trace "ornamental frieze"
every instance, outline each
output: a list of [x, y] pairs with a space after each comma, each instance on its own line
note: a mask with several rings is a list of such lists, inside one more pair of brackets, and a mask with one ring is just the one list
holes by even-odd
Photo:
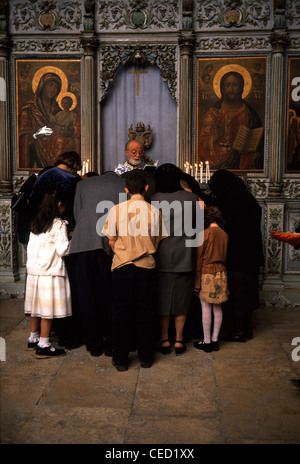
[[300, 0], [287, 0], [286, 10], [287, 8], [286, 14], [287, 22], [288, 26], [293, 27], [299, 27], [300, 23]]
[[233, 28], [242, 28], [246, 27], [255, 28], [266, 28], [271, 20], [271, 2], [267, 0], [197, 0], [197, 17], [196, 21], [201, 29], [212, 28], [216, 27], [228, 29]]
[[82, 2], [78, 1], [63, 1], [59, 0], [53, 1], [40, 0], [35, 2], [29, 1], [18, 2], [13, 5], [12, 12], [12, 23], [16, 31], [21, 32], [30, 30], [41, 31], [74, 30], [75, 29], [79, 30], [82, 24]]
[[202, 38], [198, 40], [196, 45], [198, 50], [265, 50], [271, 47], [270, 44], [270, 39], [267, 37], [251, 37], [236, 37], [206, 38]]
[[46, 39], [44, 40], [18, 40], [14, 41], [13, 47], [15, 52], [25, 53], [26, 52], [44, 52], [48, 53], [55, 52], [79, 52], [81, 49], [80, 40], [75, 40], [61, 39], [55, 40]]
[[117, 0], [119, 1], [111, 0], [107, 1], [100, 1], [99, 13], [100, 17], [100, 28], [107, 30], [117, 30], [123, 27], [133, 30], [152, 28], [167, 28], [171, 29], [178, 28], [179, 23], [178, 18], [179, 14], [178, 0]]

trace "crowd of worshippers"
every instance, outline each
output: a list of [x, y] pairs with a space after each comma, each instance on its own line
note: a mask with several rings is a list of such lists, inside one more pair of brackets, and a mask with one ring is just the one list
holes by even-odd
[[[219, 350], [222, 342], [245, 342], [252, 337], [252, 313], [259, 305], [259, 274], [263, 261], [261, 229], [261, 208], [241, 178], [226, 170], [214, 171], [205, 192], [195, 179], [171, 163], [147, 167], [143, 160], [143, 147], [138, 141], [131, 141], [125, 147], [126, 161], [112, 170], [99, 175], [95, 171], [80, 177], [81, 159], [76, 152], [67, 152], [57, 158], [54, 167], [46, 168], [27, 182], [30, 186], [30, 207], [25, 213], [18, 209], [19, 239], [27, 253], [24, 312], [30, 316], [30, 333], [26, 345], [39, 359], [63, 356], [67, 351], [84, 345], [91, 356], [112, 356], [112, 363], [118, 371], [127, 371], [132, 357], [132, 352], [136, 351], [142, 368], [150, 368], [157, 358], [157, 353], [184, 355], [188, 342], [193, 341], [192, 348], [208, 353]], [[204, 223], [201, 242], [186, 246], [191, 237], [184, 222], [188, 218], [192, 231], [199, 211], [204, 211]], [[55, 335], [59, 336], [55, 347], [50, 339]], [[134, 233], [123, 233], [133, 227]]]

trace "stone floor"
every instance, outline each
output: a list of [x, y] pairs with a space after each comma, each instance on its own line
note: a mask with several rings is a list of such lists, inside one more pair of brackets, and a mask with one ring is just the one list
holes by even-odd
[[111, 363], [111, 358], [103, 356], [96, 358], [91, 357], [84, 347], [69, 351], [64, 358], [37, 360], [34, 353], [26, 351], [26, 341], [29, 331], [29, 318], [23, 316], [23, 301], [16, 299], [0, 300], [1, 337], [5, 339], [5, 352], [1, 341], [1, 444], [95, 444], [118, 445], [235, 444], [300, 444], [300, 389], [291, 382], [291, 378], [300, 378], [300, 308], [262, 307], [255, 312], [254, 319], [255, 325], [254, 338], [246, 343], [223, 343], [219, 352], [209, 353], [200, 352], [193, 348], [193, 341], [189, 342], [187, 352], [178, 358], [173, 352], [167, 356], [158, 354], [152, 369], [141, 369], [135, 353], [132, 353], [130, 367], [127, 372], [117, 372]]

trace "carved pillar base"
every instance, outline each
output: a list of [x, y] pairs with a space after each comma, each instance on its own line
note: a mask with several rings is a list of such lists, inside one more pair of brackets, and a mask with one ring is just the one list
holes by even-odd
[[265, 277], [262, 290], [265, 291], [272, 291], [281, 290], [285, 287], [282, 279], [283, 267], [283, 244], [273, 238], [270, 234], [270, 230], [283, 230], [284, 218], [284, 213], [285, 203], [274, 202], [266, 204], [265, 233]]
[[0, 199], [0, 282], [15, 282], [20, 280], [18, 265], [18, 259], [19, 251], [18, 246], [17, 231], [16, 216], [11, 209], [11, 199], [4, 197]]

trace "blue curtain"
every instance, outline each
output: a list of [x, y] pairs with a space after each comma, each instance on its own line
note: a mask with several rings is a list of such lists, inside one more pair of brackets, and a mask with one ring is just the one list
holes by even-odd
[[176, 164], [177, 105], [171, 96], [167, 87], [161, 76], [161, 72], [158, 67], [149, 65], [139, 67], [140, 71], [147, 72], [139, 75], [139, 95], [136, 95], [137, 89], [137, 76], [130, 73], [137, 70], [135, 65], [127, 66], [120, 65], [117, 75], [101, 105], [101, 139], [103, 162], [103, 171], [113, 170], [117, 164], [125, 161], [125, 145], [128, 140], [128, 130], [132, 123], [134, 130], [137, 122], [144, 122], [146, 130], [151, 125], [153, 133], [153, 139], [150, 149], [146, 151], [146, 155], [150, 156], [154, 163], [157, 159], [159, 165], [168, 162]]

